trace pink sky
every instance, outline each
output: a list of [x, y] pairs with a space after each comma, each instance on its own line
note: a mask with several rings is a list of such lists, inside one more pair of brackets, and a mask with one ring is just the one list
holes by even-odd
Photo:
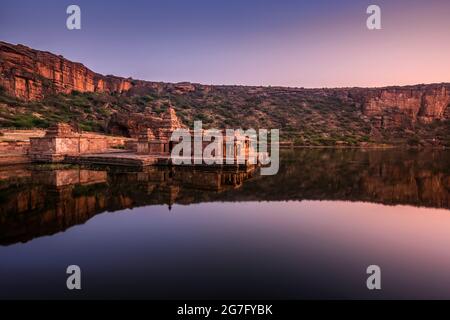
[[[186, 81], [208, 84], [231, 84], [311, 87], [378, 86], [442, 82], [450, 82], [450, 0], [378, 0], [374, 1], [348, 0], [333, 1], [329, 0], [302, 1], [292, 0], [236, 0], [220, 1], [198, 0], [190, 2], [179, 0], [159, 0], [145, 1], [131, 0], [127, 2], [99, 0], [95, 1], [79, 0], [83, 21], [81, 30], [68, 31], [65, 26], [67, 3], [47, 0], [38, 1], [24, 0], [3, 0], [0, 12], [0, 40], [27, 45], [31, 47], [64, 55], [68, 59], [81, 62], [96, 72], [153, 81], [177, 82]], [[382, 30], [367, 30], [367, 8], [371, 3], [381, 6]]]

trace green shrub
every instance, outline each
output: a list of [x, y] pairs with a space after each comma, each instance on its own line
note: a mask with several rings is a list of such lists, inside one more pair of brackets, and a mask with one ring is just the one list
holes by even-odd
[[49, 126], [49, 122], [47, 120], [38, 118], [34, 116], [25, 114], [19, 114], [21, 115], [16, 115], [13, 119], [13, 123], [11, 124], [15, 127], [20, 128], [46, 128]]

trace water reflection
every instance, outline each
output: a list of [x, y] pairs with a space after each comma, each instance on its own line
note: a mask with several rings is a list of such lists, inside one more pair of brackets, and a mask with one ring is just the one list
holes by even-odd
[[209, 194], [219, 194], [227, 190], [238, 188], [254, 174], [254, 170], [237, 171], [219, 170], [198, 170], [183, 168], [148, 167], [138, 171], [128, 168], [113, 167], [109, 168], [86, 168], [75, 166], [46, 166], [36, 166], [5, 168], [0, 172], [1, 181], [0, 194], [0, 244], [10, 244], [18, 242], [25, 242], [39, 236], [52, 234], [66, 229], [74, 225], [84, 223], [96, 214], [107, 211], [111, 212], [124, 209], [149, 205], [165, 204], [170, 208], [175, 203], [187, 204], [207, 200]]
[[[308, 149], [283, 152], [280, 171], [276, 176], [262, 176], [252, 171], [216, 171], [154, 167], [139, 171], [119, 167], [33, 166], [19, 166], [0, 169], [0, 298], [191, 298], [385, 298], [450, 297], [450, 285], [447, 280], [450, 267], [449, 233], [450, 223], [449, 197], [450, 181], [449, 151], [355, 150]], [[65, 289], [65, 267], [73, 263], [81, 265], [85, 271], [83, 292], [75, 295]], [[383, 291], [376, 293], [367, 290], [365, 268], [374, 262], [383, 268]]]
[[36, 237], [54, 234], [75, 225], [84, 223], [96, 214], [149, 205], [165, 204], [170, 208], [174, 203], [186, 205], [203, 202], [216, 202], [302, 200], [341, 200], [374, 202], [391, 205], [399, 204], [450, 209], [450, 163], [448, 152], [440, 151], [425, 152], [397, 150], [349, 150], [306, 149], [283, 152], [280, 170], [276, 176], [261, 176], [252, 170], [242, 171], [213, 170], [178, 168], [149, 167], [139, 171], [117, 167], [35, 166], [0, 168], [0, 244], [4, 245], [28, 241]]
[[[257, 184], [252, 184], [248, 191], [261, 200], [342, 200], [372, 202], [393, 205], [398, 204], [450, 209], [450, 151], [430, 150], [426, 151], [408, 150], [344, 150], [304, 149], [284, 153], [279, 174], [263, 180]], [[240, 194], [243, 199], [252, 195]]]

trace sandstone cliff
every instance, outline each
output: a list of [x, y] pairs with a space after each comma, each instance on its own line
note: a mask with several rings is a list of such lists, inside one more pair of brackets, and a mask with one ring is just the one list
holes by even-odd
[[26, 100], [35, 100], [42, 99], [47, 93], [69, 93], [74, 90], [82, 92], [122, 92], [130, 89], [132, 85], [131, 80], [112, 76], [104, 76], [93, 72], [80, 63], [71, 62], [63, 57], [52, 54], [52, 53], [34, 50], [22, 45], [14, 45], [3, 42], [0, 42], [0, 85], [4, 87], [8, 93], [16, 97]]
[[370, 89], [359, 89], [355, 96], [357, 100], [361, 102], [361, 109], [363, 114], [374, 119], [378, 120], [378, 127], [388, 127], [397, 124], [402, 121], [407, 120], [414, 122], [430, 123], [434, 120], [439, 120], [450, 119], [450, 84], [445, 83], [441, 84], [419, 85], [413, 86], [380, 88]]
[[80, 63], [70, 61], [61, 56], [47, 52], [32, 49], [23, 45], [15, 45], [0, 41], [0, 85], [12, 96], [29, 101], [42, 99], [45, 95], [55, 93], [71, 93], [72, 91], [110, 93], [115, 92], [122, 93], [133, 88], [133, 94], [145, 93], [149, 88], [160, 92], [167, 91], [176, 94], [183, 94], [200, 89], [207, 90], [208, 86], [196, 85], [186, 82], [172, 84], [137, 80], [109, 75], [102, 75], [92, 71]]

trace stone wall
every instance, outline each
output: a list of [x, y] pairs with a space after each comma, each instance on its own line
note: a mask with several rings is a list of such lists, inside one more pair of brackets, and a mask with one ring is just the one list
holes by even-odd
[[16, 129], [0, 128], [0, 135], [1, 139], [6, 140], [27, 141], [32, 137], [43, 137], [46, 133], [44, 129]]
[[0, 154], [25, 154], [29, 151], [30, 147], [30, 142], [28, 141], [0, 141]]
[[78, 135], [80, 136], [68, 137], [54, 137], [32, 138], [31, 141], [31, 147], [29, 153], [32, 160], [39, 161], [62, 161], [66, 155], [74, 155], [98, 153], [106, 152], [108, 149], [108, 142], [106, 138], [99, 136]]
[[0, 165], [17, 164], [24, 163], [28, 163], [31, 161], [27, 154], [30, 148], [30, 141], [0, 141]]
[[108, 147], [109, 149], [116, 148], [122, 148], [130, 150], [132, 150], [136, 149], [136, 139], [129, 138], [125, 137], [112, 136], [100, 135], [100, 134], [97, 136], [104, 137], [107, 141]]
[[114, 142], [114, 140], [109, 140], [104, 136], [96, 134], [80, 133], [74, 132], [72, 128], [66, 124], [60, 123], [48, 129], [44, 137], [34, 138], [30, 139], [31, 146], [29, 152], [30, 158], [35, 161], [50, 161], [52, 162], [64, 160], [64, 157], [68, 155], [75, 155], [106, 152], [109, 148], [110, 144]]
[[30, 141], [29, 141], [31, 137], [41, 137], [45, 135], [45, 131], [40, 129], [32, 130], [26, 130], [4, 129], [0, 129], [0, 154], [4, 161], [8, 155], [9, 156], [26, 155], [30, 148]]

